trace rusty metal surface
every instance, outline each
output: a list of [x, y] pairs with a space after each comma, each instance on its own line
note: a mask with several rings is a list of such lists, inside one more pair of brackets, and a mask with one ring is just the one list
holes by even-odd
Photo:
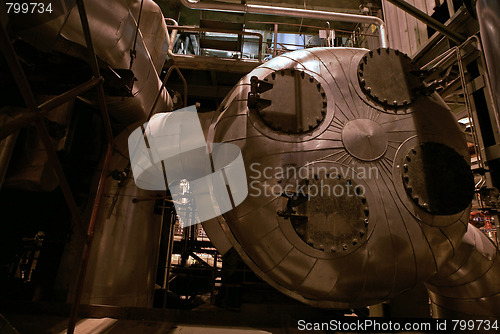
[[190, 9], [194, 9], [214, 11], [230, 12], [256, 14], [263, 14], [277, 16], [316, 19], [325, 21], [352, 22], [367, 24], [373, 24], [379, 27], [379, 36], [380, 46], [385, 48], [389, 46], [385, 23], [378, 17], [374, 16], [334, 12], [313, 10], [307, 9], [291, 8], [276, 6], [267, 6], [247, 4], [238, 4], [216, 1], [203, 1], [181, 0], [182, 4]]
[[[247, 169], [249, 196], [242, 204], [218, 220], [229, 240], [245, 261], [257, 274], [277, 289], [305, 303], [319, 307], [342, 308], [379, 303], [434, 277], [448, 265], [468, 227], [469, 206], [461, 207], [451, 215], [432, 215], [414, 202], [405, 189], [402, 175], [405, 158], [412, 149], [424, 143], [435, 143], [446, 147], [467, 165], [470, 158], [464, 137], [446, 105], [436, 94], [418, 95], [404, 113], [388, 112], [363, 92], [357, 77], [358, 65], [368, 50], [343, 48], [318, 48], [293, 52], [276, 58], [257, 68], [242, 79], [226, 98], [214, 117], [208, 136], [209, 142], [230, 142], [240, 146]], [[282, 70], [296, 70], [314, 78], [324, 89], [327, 104], [325, 118], [321, 125], [307, 133], [287, 134], [272, 128], [255, 118], [247, 106], [252, 76], [261, 80]], [[300, 193], [301, 185], [310, 185], [322, 181], [332, 189], [336, 185], [362, 185], [363, 193], [356, 196], [320, 194]], [[293, 172], [303, 170], [335, 170], [342, 172], [349, 171], [339, 179], [307, 173], [301, 175]], [[400, 82], [383, 76], [387, 89], [397, 89]], [[498, 311], [492, 309], [482, 315], [491, 315]], [[370, 167], [374, 175], [366, 174]], [[448, 168], [455, 168], [451, 160]], [[314, 112], [312, 107], [303, 112]]]

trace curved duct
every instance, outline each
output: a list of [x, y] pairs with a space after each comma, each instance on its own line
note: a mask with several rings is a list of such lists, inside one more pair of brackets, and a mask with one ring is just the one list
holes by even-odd
[[500, 284], [497, 280], [500, 276], [500, 256], [499, 251], [492, 241], [476, 228], [469, 224], [469, 229], [449, 262], [445, 264], [435, 278], [426, 283], [432, 303], [432, 313], [434, 317], [445, 318], [479, 318], [487, 316], [500, 317]]
[[259, 14], [312, 19], [325, 20], [329, 20], [341, 22], [353, 22], [367, 24], [374, 24], [379, 27], [379, 33], [380, 45], [383, 49], [389, 47], [389, 45], [386, 28], [384, 21], [377, 17], [373, 16], [358, 15], [354, 14], [340, 13], [301, 9], [259, 5], [243, 4], [234, 4], [215, 1], [202, 1], [180, 0], [183, 5], [191, 9], [230, 12], [240, 13]]

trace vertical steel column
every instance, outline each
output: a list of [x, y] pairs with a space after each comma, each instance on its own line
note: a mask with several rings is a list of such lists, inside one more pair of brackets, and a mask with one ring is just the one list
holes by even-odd
[[277, 52], [277, 45], [278, 29], [278, 25], [276, 22], [274, 25], [274, 44], [273, 57], [276, 57], [278, 55]]
[[494, 106], [496, 110], [496, 117], [498, 117], [498, 112], [500, 108], [500, 67], [498, 63], [498, 57], [500, 50], [500, 5], [498, 1], [486, 0], [480, 0], [476, 2], [477, 15], [480, 27], [482, 45], [488, 73], [488, 76], [491, 81], [492, 98], [494, 101]]
[[460, 44], [466, 41], [466, 37], [463, 36], [430, 16], [418, 9], [403, 0], [386, 0], [406, 12], [427, 25], [432, 28], [446, 36], [452, 40]]
[[[112, 131], [104, 94], [102, 81], [96, 85], [99, 105], [105, 127], [108, 144], [96, 194], [87, 233], [87, 239], [83, 250], [81, 264], [75, 287], [75, 294], [72, 306], [68, 327], [67, 334], [73, 334], [77, 317], [88, 265], [90, 253], [94, 235], [95, 227], [108, 172], [110, 162], [112, 154], [114, 148]], [[101, 77], [91, 37], [90, 30], [84, 5], [83, 0], [76, 0], [88, 52], [89, 52], [89, 61], [94, 77], [98, 78]]]

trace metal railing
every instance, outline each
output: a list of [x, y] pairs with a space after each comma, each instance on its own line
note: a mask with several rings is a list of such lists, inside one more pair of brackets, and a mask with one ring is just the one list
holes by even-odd
[[[466, 113], [470, 121], [472, 141], [477, 157], [477, 163], [480, 170], [486, 170], [486, 158], [481, 148], [481, 141], [477, 132], [478, 126], [475, 125], [477, 121], [473, 114], [473, 107], [470, 100], [471, 96], [468, 86], [468, 82], [465, 73], [462, 51], [467, 46], [472, 44], [478, 53], [482, 63], [485, 64], [484, 54], [482, 50], [482, 45], [480, 39], [475, 35], [470, 37], [460, 45], [451, 48], [420, 68], [430, 73], [425, 80], [433, 80], [437, 78], [442, 70], [457, 64], [459, 72], [459, 76], [457, 79], [462, 87], [463, 91]], [[490, 101], [492, 107], [495, 120], [495, 124], [496, 130], [500, 132], [500, 122], [494, 101]], [[484, 74], [486, 88], [490, 97], [494, 97], [489, 76], [486, 71]], [[480, 189], [485, 184], [486, 180], [485, 176], [481, 175], [480, 180], [475, 184], [476, 191]]]
[[240, 36], [255, 36], [259, 39], [258, 43], [259, 47], [258, 52], [258, 60], [262, 62], [262, 50], [263, 38], [261, 34], [259, 33], [243, 31], [239, 31], [223, 29], [207, 28], [203, 28], [191, 26], [187, 26], [167, 25], [167, 28], [179, 31], [203, 32], [223, 33], [228, 34], [234, 34]]

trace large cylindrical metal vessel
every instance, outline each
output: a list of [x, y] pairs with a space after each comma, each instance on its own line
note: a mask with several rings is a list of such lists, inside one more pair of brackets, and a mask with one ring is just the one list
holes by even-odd
[[[129, 95], [123, 96], [106, 96], [109, 113], [116, 123], [126, 126], [144, 119], [152, 109], [156, 96], [160, 95], [154, 112], [171, 110], [173, 105], [170, 97], [165, 90], [160, 92], [161, 82], [159, 77], [166, 59], [169, 41], [169, 36], [161, 9], [154, 1], [124, 0], [102, 1], [91, 0], [84, 2], [91, 35], [96, 55], [99, 59], [101, 68], [117, 71], [130, 69], [133, 74]], [[52, 12], [40, 14], [30, 12], [16, 15], [12, 14], [9, 18], [9, 24], [16, 36], [39, 49], [48, 52], [58, 52], [88, 61], [88, 54], [84, 48], [86, 44], [78, 9], [74, 1], [69, 0], [49, 1], [39, 1], [45, 6], [51, 5]], [[125, 82], [126, 79], [117, 74], [111, 80]], [[94, 103], [96, 99], [88, 98], [87, 102]]]
[[100, 208], [86, 276], [82, 303], [89, 304], [100, 304], [120, 306], [145, 307], [152, 307], [153, 297], [155, 287], [161, 226], [161, 217], [154, 213], [155, 199], [156, 193], [138, 188], [133, 181], [132, 173], [127, 173], [129, 162], [127, 155], [127, 139], [136, 126], [130, 126], [115, 138], [116, 149], [110, 164], [110, 170]]
[[[209, 143], [234, 143], [240, 147], [246, 167], [249, 195], [243, 203], [217, 220], [228, 239], [244, 260], [260, 277], [279, 290], [305, 303], [319, 307], [348, 308], [379, 303], [440, 275], [458, 249], [467, 230], [470, 207], [474, 186], [465, 139], [449, 109], [438, 95], [428, 90], [418, 77], [418, 69], [406, 55], [391, 49], [368, 50], [344, 48], [317, 48], [288, 53], [262, 65], [243, 78], [228, 95], [214, 117], [208, 136]], [[482, 315], [499, 314], [491, 310]], [[456, 271], [463, 264], [455, 263]]]

